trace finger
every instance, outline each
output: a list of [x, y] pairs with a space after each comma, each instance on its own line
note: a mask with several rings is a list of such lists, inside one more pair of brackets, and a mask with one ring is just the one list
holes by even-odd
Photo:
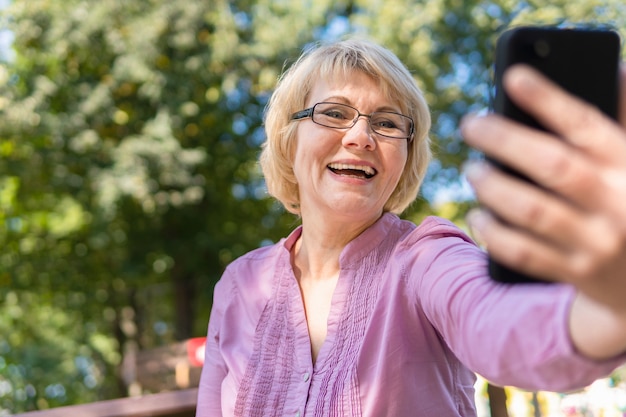
[[582, 150], [587, 154], [600, 160], [618, 164], [626, 163], [626, 136], [622, 128], [618, 124], [613, 122], [597, 108], [569, 94], [535, 70], [530, 67], [522, 65], [517, 65], [506, 72], [503, 80], [506, 91], [516, 104], [539, 120], [543, 125], [563, 138], [569, 143]]
[[548, 280], [563, 280], [561, 272], [562, 265], [567, 263], [567, 253], [551, 245], [546, 245], [537, 241], [530, 235], [522, 233], [518, 230], [500, 221], [485, 210], [476, 209], [468, 213], [467, 221], [470, 228], [480, 239], [486, 247], [493, 259], [515, 270], [531, 275], [541, 277]]
[[603, 198], [604, 188], [598, 187], [600, 171], [580, 152], [573, 149], [561, 140], [545, 132], [536, 130], [510, 121], [497, 115], [465, 118], [461, 126], [464, 137], [467, 143], [506, 165], [521, 173], [543, 187], [585, 209], [595, 208]]
[[485, 163], [471, 163], [466, 165], [464, 172], [468, 180], [474, 189], [477, 198], [484, 207], [511, 226], [524, 229], [540, 238], [566, 250], [573, 250], [572, 244], [585, 238], [583, 227], [585, 213], [564, 202], [559, 198], [527, 182], [503, 173]]
[[[617, 256], [621, 247], [618, 240], [611, 239], [609, 245], [601, 239], [595, 241], [598, 245], [567, 249], [503, 222], [486, 210], [476, 209], [468, 214], [467, 222], [473, 232], [487, 248], [492, 258], [514, 269], [530, 275], [542, 277], [546, 279], [571, 283], [576, 285], [589, 287], [594, 285], [594, 281], [600, 277], [611, 276], [606, 270], [606, 264], [614, 265], [617, 259], [623, 267], [626, 263], [622, 256]], [[597, 236], [590, 236], [588, 242]], [[620, 279], [624, 278], [620, 272]]]
[[478, 201], [491, 212], [510, 226], [516, 228], [565, 252], [574, 253], [587, 253], [596, 254], [598, 258], [605, 258], [617, 252], [623, 245], [620, 239], [620, 231], [608, 217], [589, 213], [577, 208], [548, 192], [519, 179], [503, 173], [485, 163], [471, 163], [466, 165], [464, 172], [468, 180], [474, 189]]

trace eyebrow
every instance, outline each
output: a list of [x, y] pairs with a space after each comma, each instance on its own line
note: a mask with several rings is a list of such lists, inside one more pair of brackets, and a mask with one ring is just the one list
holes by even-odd
[[[319, 102], [334, 102], [342, 104], [346, 104], [351, 106], [356, 107], [347, 97], [343, 96], [331, 96], [323, 99]], [[401, 110], [399, 108], [388, 106], [377, 107], [373, 112], [390, 112], [397, 113], [401, 114]]]

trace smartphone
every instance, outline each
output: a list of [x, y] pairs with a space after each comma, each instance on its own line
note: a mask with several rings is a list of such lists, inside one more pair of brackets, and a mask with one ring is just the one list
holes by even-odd
[[[499, 37], [496, 45], [495, 70], [495, 95], [493, 103], [493, 110], [516, 121], [544, 131], [548, 130], [532, 117], [520, 109], [511, 101], [502, 87], [502, 77], [507, 68], [518, 63], [524, 63], [535, 68], [566, 90], [592, 104], [612, 118], [617, 118], [619, 93], [618, 85], [621, 42], [619, 34], [612, 29], [579, 27], [573, 28], [560, 28], [548, 26], [521, 26], [506, 31]], [[489, 273], [492, 279], [501, 282], [509, 283], [546, 282], [540, 277], [533, 277], [508, 268], [489, 257]], [[495, 160], [489, 160], [507, 172], [528, 180], [523, 176]]]

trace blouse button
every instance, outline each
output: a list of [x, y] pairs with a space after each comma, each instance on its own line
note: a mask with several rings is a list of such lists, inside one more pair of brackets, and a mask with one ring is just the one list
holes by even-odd
[[310, 374], [307, 372], [306, 371], [303, 375], [303, 380], [304, 382], [308, 382], [310, 378]]

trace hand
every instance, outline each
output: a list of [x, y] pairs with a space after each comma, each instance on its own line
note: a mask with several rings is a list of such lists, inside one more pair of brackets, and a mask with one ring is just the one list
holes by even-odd
[[612, 312], [626, 318], [626, 66], [621, 69], [621, 106], [620, 123], [610, 120], [595, 108], [568, 94], [529, 67], [517, 66], [508, 71], [504, 79], [505, 89], [515, 102], [556, 134], [551, 134], [522, 126], [497, 115], [467, 118], [462, 125], [462, 131], [467, 143], [510, 166], [535, 181], [539, 187], [510, 176], [486, 163], [472, 164], [466, 174], [484, 209], [470, 215], [470, 224], [495, 259], [516, 269], [552, 280], [572, 283], [593, 302], [606, 307]]

